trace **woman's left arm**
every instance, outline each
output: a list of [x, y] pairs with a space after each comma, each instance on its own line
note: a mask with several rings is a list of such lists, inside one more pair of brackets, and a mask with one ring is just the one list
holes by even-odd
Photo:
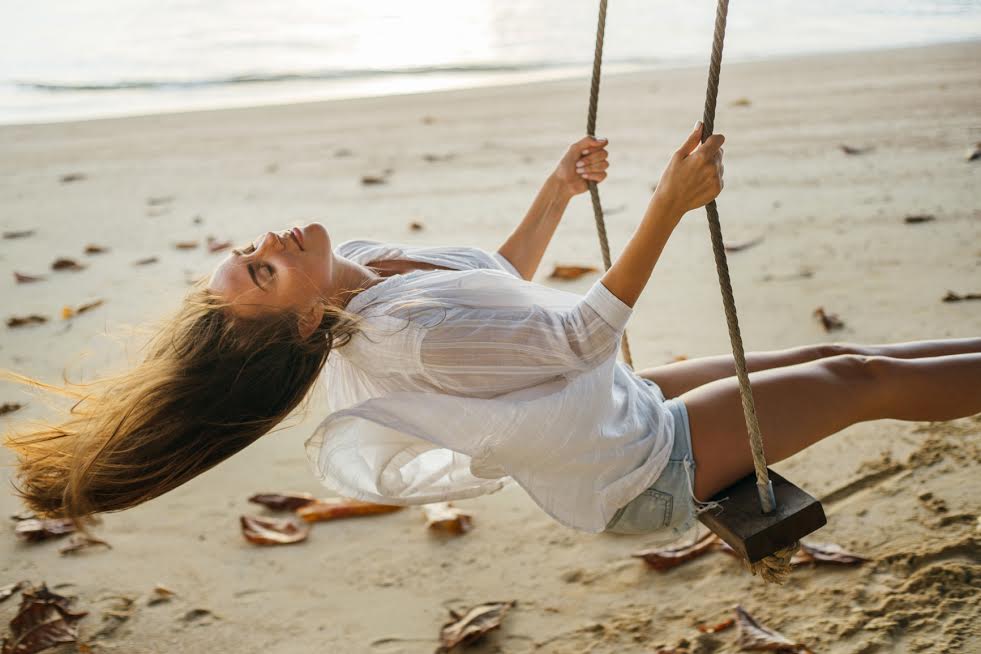
[[606, 140], [585, 137], [571, 146], [541, 188], [523, 220], [498, 250], [499, 254], [509, 261], [524, 279], [531, 281], [571, 198], [588, 190], [588, 181], [602, 182], [607, 176], [608, 160]]

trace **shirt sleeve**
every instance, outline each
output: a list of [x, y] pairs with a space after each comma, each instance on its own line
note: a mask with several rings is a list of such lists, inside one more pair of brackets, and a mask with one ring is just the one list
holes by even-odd
[[519, 272], [509, 260], [497, 251], [491, 253], [492, 258], [500, 264], [506, 271], [519, 278], [523, 279], [522, 275]]
[[422, 322], [425, 326], [419, 347], [420, 367], [426, 380], [440, 392], [486, 398], [531, 387], [563, 377], [569, 378], [598, 366], [617, 353], [621, 335], [633, 310], [609, 291], [599, 280], [580, 300], [568, 308], [556, 309], [534, 303], [516, 306], [499, 305], [481, 306], [474, 300], [463, 306], [448, 306], [423, 312]]

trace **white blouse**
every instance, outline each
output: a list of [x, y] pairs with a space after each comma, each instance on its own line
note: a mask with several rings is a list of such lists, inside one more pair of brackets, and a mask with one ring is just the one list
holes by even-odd
[[335, 247], [339, 255], [361, 264], [382, 259], [405, 259], [449, 267], [454, 270], [416, 270], [386, 278], [354, 296], [345, 308], [362, 316], [364, 332], [330, 353], [323, 373], [329, 414], [304, 443], [314, 474], [331, 490], [344, 496], [385, 504], [408, 505], [467, 498], [496, 491], [515, 480], [545, 512], [566, 526], [590, 532], [602, 532], [615, 512], [653, 483], [666, 465], [673, 443], [673, 417], [650, 387], [616, 356], [623, 330], [632, 310], [597, 280], [584, 296], [524, 280], [502, 255], [471, 247], [423, 247], [353, 239]]

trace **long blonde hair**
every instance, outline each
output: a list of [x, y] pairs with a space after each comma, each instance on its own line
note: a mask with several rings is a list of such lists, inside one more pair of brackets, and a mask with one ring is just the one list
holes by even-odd
[[8, 371], [2, 376], [77, 400], [62, 424], [37, 424], [24, 434], [8, 433], [3, 444], [17, 453], [15, 492], [38, 517], [69, 517], [82, 526], [98, 513], [123, 510], [162, 495], [220, 463], [267, 433], [300, 404], [318, 377], [332, 348], [345, 345], [359, 329], [360, 316], [326, 304], [320, 324], [308, 338], [301, 338], [296, 315], [287, 311], [242, 318], [227, 310], [228, 304], [204, 286], [203, 279], [189, 292], [177, 313], [151, 338], [144, 361], [125, 373], [84, 384], [51, 385]]

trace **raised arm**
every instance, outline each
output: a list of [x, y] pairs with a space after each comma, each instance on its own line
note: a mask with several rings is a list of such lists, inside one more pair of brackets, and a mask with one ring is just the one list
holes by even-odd
[[522, 221], [498, 250], [499, 254], [508, 260], [526, 281], [532, 279], [571, 198], [588, 189], [587, 180], [601, 182], [606, 178], [608, 165], [606, 148], [606, 140], [585, 137], [570, 146], [557, 165], [555, 171], [547, 178]]
[[648, 282], [667, 240], [685, 213], [708, 203], [720, 193], [723, 186], [722, 145], [724, 138], [721, 134], [713, 134], [703, 143], [699, 144], [703, 124], [699, 121], [685, 142], [673, 155], [663, 173], [642, 220], [620, 255], [600, 280], [603, 285], [626, 305], [633, 307]]

